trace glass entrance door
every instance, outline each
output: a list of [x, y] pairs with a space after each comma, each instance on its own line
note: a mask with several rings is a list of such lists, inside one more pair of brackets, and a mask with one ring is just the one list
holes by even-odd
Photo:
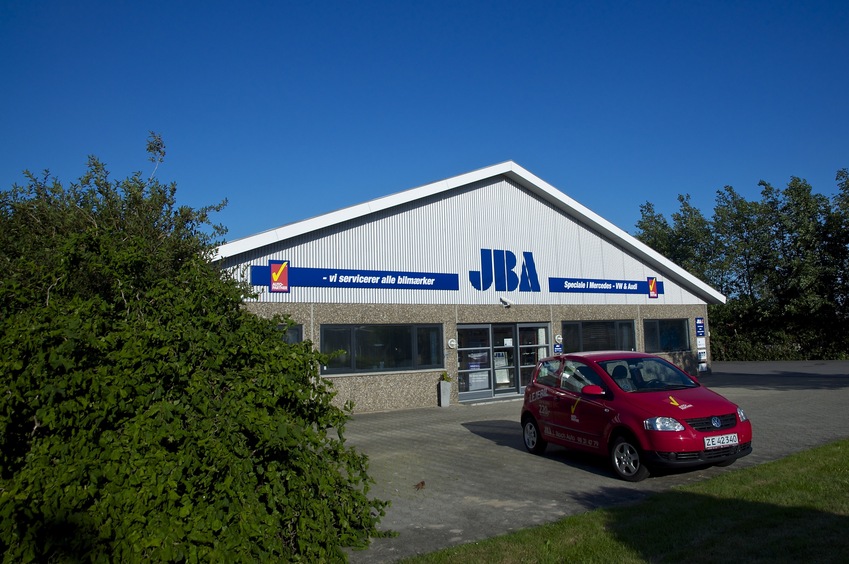
[[494, 394], [518, 393], [517, 370], [516, 362], [517, 358], [516, 352], [518, 343], [516, 337], [516, 326], [512, 324], [492, 325], [493, 343]]
[[460, 401], [465, 401], [491, 398], [496, 396], [521, 394], [529, 382], [536, 364], [538, 360], [548, 355], [548, 324], [482, 324], [458, 326], [458, 388]]
[[458, 389], [460, 400], [467, 400], [482, 399], [492, 397], [491, 368], [490, 357], [492, 353], [490, 330], [490, 325], [471, 325], [458, 328]]
[[523, 391], [525, 386], [529, 384], [533, 375], [533, 371], [538, 361], [543, 358], [549, 356], [549, 333], [547, 324], [521, 324], [518, 326], [519, 338], [519, 354], [521, 377], [521, 386], [520, 391]]

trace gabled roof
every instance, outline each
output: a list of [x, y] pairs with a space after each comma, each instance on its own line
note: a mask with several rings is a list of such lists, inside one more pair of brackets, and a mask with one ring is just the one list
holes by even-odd
[[408, 190], [383, 197], [226, 243], [218, 247], [215, 260], [231, 257], [304, 234], [441, 193], [479, 181], [499, 176], [506, 177], [557, 208], [581, 224], [620, 246], [627, 252], [662, 272], [709, 303], [725, 303], [725, 296], [665, 257], [595, 213], [512, 161], [502, 163]]

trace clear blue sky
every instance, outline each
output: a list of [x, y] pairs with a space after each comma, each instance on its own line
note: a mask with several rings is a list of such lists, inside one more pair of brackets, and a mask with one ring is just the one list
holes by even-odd
[[649, 200], [666, 216], [678, 209], [677, 194], [688, 193], [707, 216], [712, 214], [717, 189], [730, 184], [748, 199], [759, 199], [759, 179], [783, 188], [793, 175], [807, 179], [819, 193], [834, 194], [836, 171], [849, 165], [849, 1], [559, 2], [386, 1], [298, 2], [52, 1], [0, 0], [0, 180], [3, 190], [23, 181], [22, 170], [49, 171], [65, 183], [82, 176], [88, 154], [100, 157], [116, 179], [153, 170], [143, 149], [150, 129], [162, 134], [168, 154], [156, 177], [178, 185], [178, 201], [195, 207], [230, 200], [216, 220], [228, 227], [230, 240], [511, 159], [632, 234], [641, 204]]

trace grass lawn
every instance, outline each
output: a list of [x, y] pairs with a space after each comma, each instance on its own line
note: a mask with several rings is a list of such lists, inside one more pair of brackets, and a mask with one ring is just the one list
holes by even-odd
[[709, 563], [722, 562], [841, 562], [849, 562], [849, 438], [773, 462], [729, 472], [713, 479], [655, 495], [635, 505], [597, 510], [564, 519], [556, 523], [532, 528], [480, 542], [451, 548], [403, 561], [407, 563], [476, 562], [497, 563], [614, 562], [618, 563], [663, 562]]

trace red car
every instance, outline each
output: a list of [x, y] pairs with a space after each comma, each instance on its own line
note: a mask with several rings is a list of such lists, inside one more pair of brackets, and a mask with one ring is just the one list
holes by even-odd
[[570, 448], [608, 456], [617, 475], [624, 480], [635, 482], [648, 477], [652, 468], [718, 465], [725, 466], [751, 453], [752, 427], [742, 409], [718, 394], [701, 385], [696, 379], [662, 358], [638, 352], [590, 352], [559, 355], [540, 360], [535, 369], [532, 382], [526, 387], [521, 419], [525, 446], [532, 453], [541, 454], [549, 442]]

